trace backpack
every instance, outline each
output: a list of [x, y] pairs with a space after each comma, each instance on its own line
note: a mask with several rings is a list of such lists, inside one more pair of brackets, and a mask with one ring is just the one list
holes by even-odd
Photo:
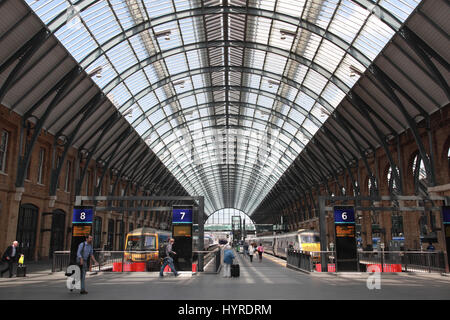
[[161, 247], [160, 248], [159, 253], [159, 257], [163, 259], [171, 256], [169, 255], [167, 255], [167, 246], [170, 244], [166, 243]]

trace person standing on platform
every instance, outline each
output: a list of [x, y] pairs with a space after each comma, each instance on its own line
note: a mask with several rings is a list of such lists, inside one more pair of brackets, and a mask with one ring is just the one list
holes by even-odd
[[244, 248], [244, 256], [246, 256], [250, 253], [248, 253], [249, 249], [249, 247], [248, 243], [245, 242], [243, 246]]
[[429, 241], [429, 244], [426, 250], [429, 252], [433, 252], [435, 251], [435, 247], [433, 245], [431, 241]]
[[165, 251], [165, 255], [162, 266], [160, 270], [160, 277], [163, 277], [163, 273], [166, 266], [169, 265], [170, 268], [176, 277], [179, 275], [175, 268], [172, 256], [177, 254], [172, 249], [172, 247], [175, 241], [175, 239], [171, 238], [166, 246]]
[[81, 289], [80, 294], [85, 294], [89, 293], [85, 289], [85, 279], [86, 273], [89, 269], [91, 259], [95, 265], [99, 263], [94, 259], [94, 254], [92, 246], [92, 242], [93, 238], [92, 235], [87, 235], [85, 241], [79, 244], [77, 252], [77, 261], [80, 267], [80, 273]]
[[230, 245], [226, 245], [224, 251], [224, 265], [223, 277], [227, 277], [230, 278], [231, 276], [231, 266], [235, 257], [235, 256]]
[[12, 278], [13, 274], [14, 263], [18, 261], [20, 255], [17, 248], [18, 246], [18, 242], [14, 241], [5, 251], [2, 257], [2, 261], [7, 263], [7, 267], [3, 270], [1, 272], [1, 277], [3, 277], [3, 274], [7, 271], [9, 271], [9, 278]]
[[251, 263], [252, 263], [253, 257], [255, 250], [254, 245], [252, 244], [250, 244], [248, 250], [249, 258]]
[[259, 262], [262, 262], [262, 255], [264, 251], [264, 249], [262, 245], [262, 244], [261, 242], [257, 248], [259, 258]]

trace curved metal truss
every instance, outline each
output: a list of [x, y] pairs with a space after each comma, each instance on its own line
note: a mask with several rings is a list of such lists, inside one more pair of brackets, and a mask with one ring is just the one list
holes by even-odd
[[[386, 135], [395, 134], [409, 126], [401, 118], [404, 113], [393, 110], [377, 97], [377, 92], [388, 90], [377, 80], [385, 74], [380, 70], [367, 78], [375, 78], [373, 91], [352, 94], [352, 89], [393, 36], [403, 28], [403, 23], [421, 1], [413, 0], [372, 2], [365, 0], [269, 0], [265, 1], [219, 0], [207, 1], [147, 0], [25, 0], [46, 26], [46, 40], [39, 41], [40, 59], [31, 60], [25, 71], [17, 74], [8, 86], [12, 88], [53, 52], [58, 45], [52, 42], [54, 35], [82, 69], [82, 78], [75, 77], [66, 85], [76, 89], [81, 82], [85, 86], [77, 91], [78, 97], [84, 97], [80, 103], [67, 104], [70, 111], [64, 119], [54, 117], [44, 121], [48, 130], [58, 131], [58, 136], [70, 136], [76, 126], [73, 122], [82, 118], [99, 117], [99, 124], [73, 137], [70, 143], [86, 151], [98, 161], [119, 171], [144, 185], [154, 184], [169, 174], [161, 175], [162, 167], [152, 164], [157, 157], [190, 195], [205, 195], [205, 209], [208, 214], [223, 208], [236, 208], [251, 215], [257, 208], [289, 168], [297, 167], [302, 190], [347, 168], [348, 161], [359, 157], [367, 150], [381, 146]], [[4, 96], [11, 110], [40, 118], [39, 107], [28, 109], [25, 105], [40, 86], [36, 83], [22, 91], [20, 97]], [[55, 66], [41, 77], [47, 80], [59, 66], [65, 64], [66, 56], [61, 55]], [[55, 104], [71, 97], [68, 89], [61, 92]], [[421, 105], [412, 103], [416, 113], [429, 114]], [[103, 94], [102, 100], [91, 102], [97, 89]], [[146, 150], [141, 141], [152, 150], [148, 155], [136, 150]], [[312, 146], [309, 142], [317, 136], [324, 137]], [[130, 154], [124, 146], [138, 145]], [[134, 130], [124, 129], [124, 118]], [[376, 107], [361, 102], [375, 100]], [[346, 108], [335, 111], [340, 104], [347, 104]], [[342, 132], [344, 127], [350, 127], [352, 132]], [[91, 78], [95, 85], [85, 85]], [[114, 117], [116, 111], [123, 117]]]

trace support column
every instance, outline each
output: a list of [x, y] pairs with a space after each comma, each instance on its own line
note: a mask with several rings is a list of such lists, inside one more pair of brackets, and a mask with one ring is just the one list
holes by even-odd
[[[324, 198], [320, 197], [319, 198], [319, 219], [320, 241], [320, 250], [322, 251], [326, 251], [327, 247], [327, 238], [326, 221], [325, 200]], [[328, 269], [327, 256], [325, 253], [321, 253], [321, 266], [322, 272], [328, 272]]]
[[[196, 250], [203, 251], [204, 241], [204, 197], [199, 197], [199, 206], [197, 211], [198, 213], [197, 221], [198, 225], [198, 238], [199, 248]], [[198, 271], [203, 273], [204, 269], [204, 263], [203, 256], [199, 254], [198, 263]]]
[[20, 201], [15, 201], [15, 193], [8, 193], [7, 200], [4, 207], [3, 212], [7, 213], [8, 216], [7, 223], [5, 244], [9, 245], [16, 240], [17, 228], [19, 213], [20, 205]]

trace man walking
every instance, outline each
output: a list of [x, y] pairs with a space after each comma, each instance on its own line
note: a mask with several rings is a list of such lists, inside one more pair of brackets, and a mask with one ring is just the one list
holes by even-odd
[[168, 264], [175, 276], [178, 276], [179, 275], [174, 266], [173, 261], [172, 255], [176, 255], [176, 251], [175, 253], [172, 249], [172, 247], [175, 241], [173, 238], [171, 238], [165, 249], [165, 255], [162, 266], [160, 270], [160, 277], [164, 277], [163, 276], [164, 269]]
[[1, 278], [5, 272], [9, 270], [9, 278], [11, 278], [13, 274], [13, 270], [14, 262], [17, 262], [20, 256], [17, 249], [18, 245], [18, 241], [14, 241], [11, 246], [8, 247], [5, 251], [2, 257], [2, 261], [7, 263], [8, 265], [5, 269], [1, 271]]
[[85, 279], [86, 273], [89, 269], [90, 262], [91, 258], [95, 264], [93, 265], [98, 264], [94, 257], [93, 252], [92, 243], [93, 237], [90, 235], [88, 235], [85, 242], [79, 244], [77, 252], [77, 261], [80, 267], [80, 273], [81, 289], [80, 294], [85, 294], [89, 293], [85, 289]]

